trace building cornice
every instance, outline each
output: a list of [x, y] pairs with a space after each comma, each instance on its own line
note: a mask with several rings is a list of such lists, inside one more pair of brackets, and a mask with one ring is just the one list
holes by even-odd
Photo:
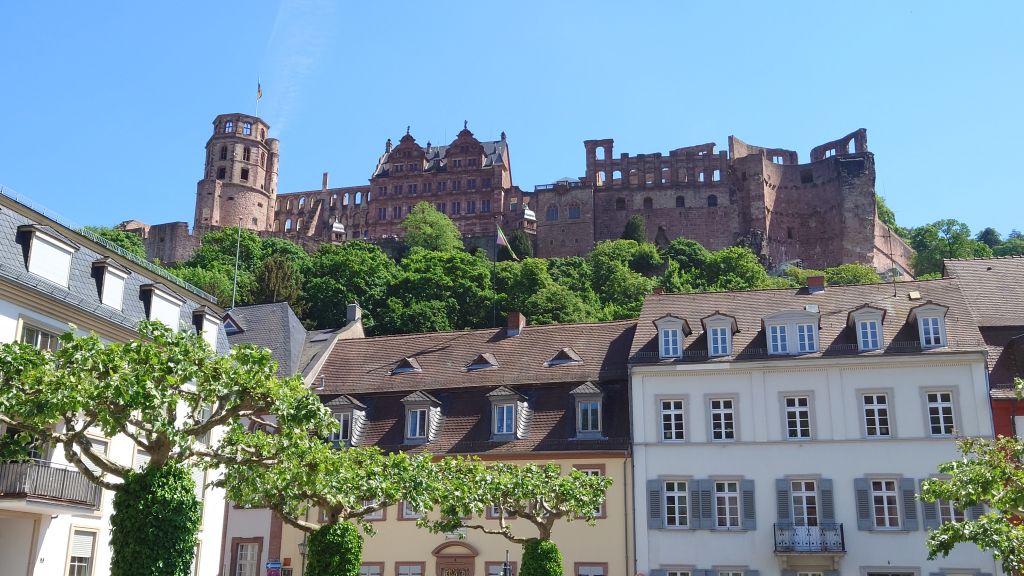
[[72, 324], [81, 329], [96, 333], [102, 337], [120, 341], [127, 341], [139, 338], [135, 330], [92, 314], [45, 294], [40, 293], [0, 277], [0, 285], [3, 289], [4, 299], [34, 312], [44, 314], [65, 323]]

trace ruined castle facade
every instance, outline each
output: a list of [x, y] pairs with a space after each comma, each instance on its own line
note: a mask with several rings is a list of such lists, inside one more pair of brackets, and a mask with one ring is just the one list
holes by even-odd
[[143, 235], [149, 256], [167, 263], [187, 260], [206, 231], [237, 224], [262, 234], [288, 238], [312, 250], [321, 243], [361, 239], [392, 246], [402, 235], [401, 222], [415, 204], [425, 200], [450, 217], [463, 233], [467, 246], [494, 250], [497, 225], [507, 233], [522, 229], [534, 239], [535, 254], [542, 257], [585, 255], [597, 241], [618, 238], [632, 214], [644, 216], [650, 241], [663, 245], [682, 235], [714, 250], [737, 244], [749, 247], [770, 265], [796, 261], [805, 267], [820, 268], [856, 261], [882, 270], [897, 269], [909, 276], [911, 249], [876, 217], [875, 168], [864, 129], [810, 150], [810, 163], [800, 164], [796, 151], [751, 146], [732, 136], [727, 151], [715, 151], [715, 143], [680, 148], [667, 153], [613, 156], [613, 139], [585, 140], [586, 170], [582, 177], [539, 186], [527, 194], [513, 184], [509, 148], [504, 132], [494, 141], [480, 141], [465, 127], [448, 145], [418, 144], [408, 130], [394, 147], [389, 139], [366, 185], [332, 188], [325, 172], [320, 190], [280, 193], [277, 189], [279, 142], [266, 136], [270, 126], [257, 117], [241, 114], [218, 115], [207, 143], [204, 173], [198, 184], [192, 233], [185, 221], [151, 226], [132, 221], [121, 226]]

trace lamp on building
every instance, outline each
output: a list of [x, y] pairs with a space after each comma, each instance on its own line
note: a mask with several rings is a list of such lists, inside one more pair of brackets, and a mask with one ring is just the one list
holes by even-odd
[[304, 533], [302, 541], [298, 545], [299, 552], [302, 559], [302, 574], [305, 575], [306, 561], [308, 545], [307, 542], [308, 538], [308, 534]]
[[505, 560], [502, 567], [502, 576], [512, 576], [511, 567], [509, 560], [509, 552], [507, 548], [505, 552]]

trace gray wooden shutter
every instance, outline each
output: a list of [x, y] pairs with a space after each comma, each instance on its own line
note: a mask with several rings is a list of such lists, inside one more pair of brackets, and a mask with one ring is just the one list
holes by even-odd
[[790, 494], [790, 483], [788, 479], [782, 478], [776, 480], [777, 514], [777, 520], [779, 525], [784, 526], [788, 526], [792, 525], [791, 503]]
[[966, 515], [969, 520], [978, 520], [985, 512], [985, 506], [981, 504], [977, 504], [969, 507], [966, 511]]
[[699, 480], [700, 484], [701, 512], [701, 527], [705, 529], [713, 529], [715, 526], [715, 509], [713, 501], [713, 481], [710, 479]]
[[871, 503], [870, 482], [868, 478], [854, 478], [854, 486], [856, 501], [858, 530], [874, 530], [874, 523]]
[[688, 526], [692, 529], [699, 529], [703, 527], [701, 518], [702, 516], [700, 494], [701, 480], [690, 480], [688, 484], [689, 495], [688, 500]]
[[917, 482], [912, 478], [901, 478], [899, 484], [900, 491], [902, 496], [904, 517], [903, 518], [903, 530], [914, 531], [919, 530], [916, 493], [916, 488]]
[[663, 500], [662, 495], [663, 482], [658, 479], [652, 479], [647, 481], [648, 503], [648, 529], [660, 529], [664, 527], [664, 517], [662, 507]]
[[[938, 502], [927, 502], [921, 499], [921, 513], [923, 528], [926, 530], [930, 530], [939, 528], [941, 524], [938, 509]], [[923, 484], [924, 480], [922, 478], [921, 483]]]
[[820, 479], [818, 484], [820, 495], [820, 501], [821, 521], [824, 523], [835, 523], [834, 494], [833, 481], [830, 479]]
[[754, 481], [749, 479], [745, 479], [740, 482], [740, 488], [742, 500], [742, 516], [741, 525], [744, 530], [756, 530], [756, 516], [754, 486]]

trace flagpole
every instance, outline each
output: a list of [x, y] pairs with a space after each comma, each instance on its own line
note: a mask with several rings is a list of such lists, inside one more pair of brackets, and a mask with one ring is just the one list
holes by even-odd
[[496, 308], [498, 295], [496, 277], [496, 262], [499, 248], [497, 240], [500, 233], [500, 227], [497, 223], [498, 215], [495, 215], [496, 231], [495, 243], [493, 247], [492, 270], [492, 289], [493, 293], [492, 304], [492, 326], [496, 327]]
[[258, 119], [259, 115], [258, 110], [259, 105], [259, 101], [261, 97], [261, 83], [259, 75], [258, 78], [258, 84], [256, 100], [255, 105], [255, 115]]
[[239, 263], [240, 247], [240, 236], [242, 220], [243, 219], [239, 218], [236, 241], [236, 254], [234, 274], [231, 307], [232, 310], [235, 306], [237, 287], [237, 280]]

